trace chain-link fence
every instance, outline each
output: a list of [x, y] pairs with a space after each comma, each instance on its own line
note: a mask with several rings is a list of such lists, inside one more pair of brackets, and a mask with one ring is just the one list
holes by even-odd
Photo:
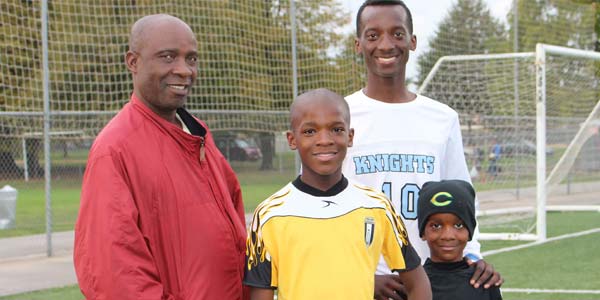
[[[289, 1], [132, 1], [99, 2], [95, 1], [28, 1], [8, 0], [0, 3], [0, 182], [19, 189], [14, 228], [0, 230], [0, 238], [56, 231], [72, 230], [79, 205], [80, 186], [90, 145], [100, 130], [129, 99], [132, 87], [130, 76], [123, 63], [123, 56], [127, 48], [129, 28], [139, 18], [147, 14], [164, 13], [175, 15], [190, 24], [199, 42], [199, 79], [185, 107], [208, 124], [220, 149], [230, 161], [242, 184], [246, 207], [250, 210], [296, 175], [295, 155], [289, 150], [283, 133], [288, 127], [288, 107], [297, 92], [325, 86], [345, 95], [360, 87], [359, 71], [351, 49], [352, 39], [337, 30], [349, 22], [349, 14], [335, 0], [298, 2], [293, 10]], [[49, 153], [44, 152], [44, 74], [48, 75], [49, 113]], [[45, 158], [50, 158], [50, 178], [45, 178]], [[43, 38], [42, 25], [47, 25], [47, 44]], [[43, 57], [48, 58], [48, 69], [44, 69]], [[51, 201], [50, 210], [46, 210], [46, 198]], [[51, 195], [45, 197], [47, 184]]]
[[[221, 150], [229, 159], [241, 182], [247, 209], [251, 209], [267, 196], [295, 177], [297, 165], [293, 152], [289, 151], [283, 131], [287, 130], [288, 107], [296, 93], [323, 86], [346, 96], [364, 85], [364, 67], [360, 58], [354, 53], [354, 30], [353, 17], [337, 0], [316, 0], [296, 1], [293, 10], [290, 1], [237, 0], [233, 1], [186, 0], [170, 1], [50, 1], [46, 12], [42, 8], [43, 1], [6, 0], [0, 3], [0, 185], [11, 185], [19, 190], [15, 228], [0, 231], [0, 238], [45, 232], [47, 225], [45, 188], [50, 183], [52, 212], [49, 224], [52, 231], [72, 230], [77, 213], [81, 181], [89, 148], [98, 132], [130, 98], [131, 80], [123, 62], [130, 25], [141, 16], [156, 13], [169, 13], [186, 21], [196, 34], [200, 53], [198, 82], [186, 107], [209, 125]], [[420, 84], [439, 57], [444, 55], [512, 52], [515, 33], [519, 39], [518, 51], [533, 51], [532, 46], [539, 42], [589, 49], [596, 45], [592, 5], [575, 4], [566, 0], [518, 1], [518, 22], [514, 22], [515, 9], [503, 20], [493, 20], [496, 25], [464, 28], [458, 26], [481, 23], [469, 18], [487, 19], [484, 2], [473, 0], [459, 0], [451, 11], [465, 14], [448, 14], [448, 21], [440, 23], [440, 29], [456, 28], [458, 34], [445, 35], [442, 31], [429, 44], [430, 51], [416, 58], [419, 62], [419, 75], [411, 80]], [[515, 117], [491, 113], [481, 93], [491, 91], [501, 77], [492, 77], [485, 92], [465, 85], [459, 106], [451, 99], [437, 99], [452, 106], [460, 113], [469, 164], [485, 174], [489, 168], [488, 154], [495, 141], [503, 144], [506, 155], [521, 155], [530, 150], [534, 129], [524, 113], [520, 115], [515, 126]], [[528, 158], [517, 167], [498, 162], [497, 175], [486, 178], [489, 189], [502, 188], [507, 181], [525, 183], [531, 175]], [[44, 153], [44, 74], [48, 75], [50, 153]], [[519, 139], [507, 139], [505, 135], [479, 129], [484, 123], [487, 128], [507, 128], [507, 132], [519, 132]], [[512, 92], [504, 92], [491, 107], [507, 106], [515, 101]], [[48, 42], [44, 45], [41, 31], [43, 13], [47, 14]], [[521, 100], [533, 94], [534, 88], [520, 85]], [[44, 178], [45, 157], [51, 158], [50, 178]], [[440, 90], [449, 90], [454, 81], [437, 81]], [[594, 171], [594, 164], [579, 162], [583, 169]], [[595, 147], [583, 154], [597, 159]], [[48, 69], [43, 69], [43, 56], [48, 58]], [[462, 81], [476, 80], [471, 76], [463, 76]], [[467, 14], [468, 10], [479, 10], [479, 14]], [[424, 94], [436, 98], [436, 94]]]

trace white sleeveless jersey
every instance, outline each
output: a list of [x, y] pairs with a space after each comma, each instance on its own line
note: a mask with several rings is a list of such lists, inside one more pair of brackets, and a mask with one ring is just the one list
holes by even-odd
[[[429, 254], [428, 244], [419, 237], [417, 218], [417, 208], [418, 194], [421, 187], [426, 181], [438, 181], [444, 179], [459, 179], [471, 182], [464, 155], [458, 115], [455, 111], [446, 105], [421, 95], [411, 102], [390, 104], [367, 97], [361, 90], [346, 97], [351, 113], [351, 126], [355, 131], [353, 146], [349, 148], [343, 165], [343, 174], [350, 179], [381, 191], [389, 197], [397, 212], [403, 220], [407, 229], [410, 241], [424, 263]], [[466, 245], [465, 254], [469, 253], [480, 257], [480, 246], [477, 240], [479, 228], [476, 228], [473, 240]], [[380, 260], [377, 274], [390, 273], [384, 261]]]

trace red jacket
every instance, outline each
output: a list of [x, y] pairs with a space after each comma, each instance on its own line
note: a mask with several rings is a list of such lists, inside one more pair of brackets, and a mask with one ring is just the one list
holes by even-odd
[[231, 168], [217, 149], [206, 125], [179, 109], [192, 123], [190, 130], [202, 131], [206, 137], [192, 136], [155, 114], [133, 95], [131, 100], [109, 123], [97, 137], [90, 151], [82, 188], [80, 211], [75, 228], [74, 263], [81, 291], [89, 299], [191, 299], [242, 299], [246, 232], [240, 186]]

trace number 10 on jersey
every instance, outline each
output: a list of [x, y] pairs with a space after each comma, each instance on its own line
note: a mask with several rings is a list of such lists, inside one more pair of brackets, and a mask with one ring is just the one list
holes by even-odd
[[403, 219], [408, 220], [417, 220], [417, 206], [419, 195], [420, 188], [417, 185], [412, 183], [408, 183], [403, 186], [400, 191], [400, 195], [393, 195], [392, 191], [393, 191], [391, 182], [384, 182], [381, 190], [390, 200], [393, 204], [397, 203], [393, 197], [400, 197], [400, 202], [399, 200], [400, 207], [394, 207], [401, 215]]

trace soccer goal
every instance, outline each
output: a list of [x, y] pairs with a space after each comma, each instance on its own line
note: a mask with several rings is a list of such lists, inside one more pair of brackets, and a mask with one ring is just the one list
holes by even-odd
[[600, 96], [600, 53], [542, 44], [537, 44], [536, 52], [520, 53], [447, 56], [439, 59], [419, 88], [420, 93], [447, 104], [459, 112], [467, 161], [479, 198], [478, 217], [482, 239], [546, 240], [546, 212], [553, 210], [589, 210], [600, 211]]

